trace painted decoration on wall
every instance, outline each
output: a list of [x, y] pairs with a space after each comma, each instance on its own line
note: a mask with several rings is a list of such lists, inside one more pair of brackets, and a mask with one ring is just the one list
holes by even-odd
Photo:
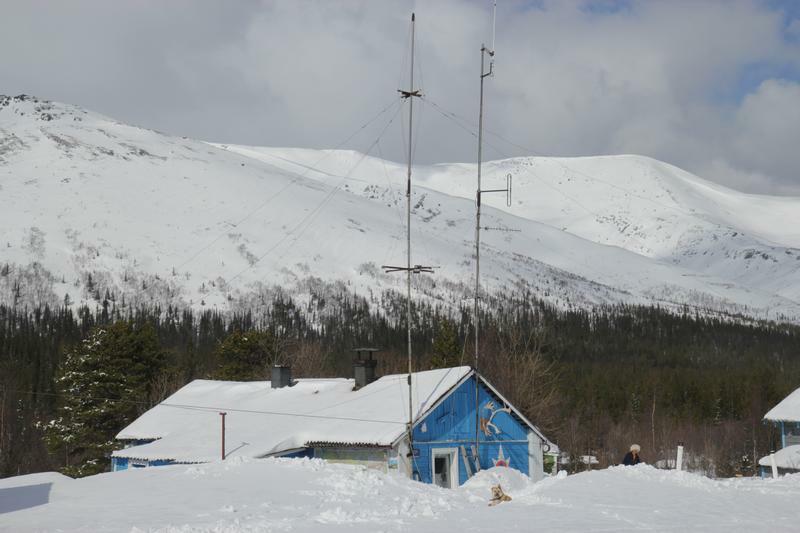
[[504, 405], [502, 408], [496, 407], [493, 401], [489, 401], [483, 406], [483, 410], [489, 411], [489, 415], [488, 418], [480, 417], [480, 428], [483, 432], [485, 436], [490, 437], [492, 436], [492, 431], [496, 435], [501, 433], [501, 431], [493, 422], [495, 415], [499, 412], [511, 413], [511, 408]]
[[493, 460], [494, 466], [499, 467], [510, 467], [511, 458], [505, 458], [502, 445], [500, 444], [498, 457]]

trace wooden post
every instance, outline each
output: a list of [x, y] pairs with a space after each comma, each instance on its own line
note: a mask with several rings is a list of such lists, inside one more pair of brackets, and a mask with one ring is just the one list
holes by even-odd
[[682, 471], [683, 453], [684, 449], [683, 444], [683, 442], [679, 442], [677, 449], [676, 466], [676, 470], [678, 471]]
[[225, 422], [226, 412], [220, 412], [221, 420], [221, 457], [223, 461], [226, 459], [225, 434], [226, 432]]
[[776, 463], [775, 456], [774, 452], [771, 452], [769, 458], [770, 458], [770, 462], [772, 474], [773, 479], [778, 477], [778, 468]]

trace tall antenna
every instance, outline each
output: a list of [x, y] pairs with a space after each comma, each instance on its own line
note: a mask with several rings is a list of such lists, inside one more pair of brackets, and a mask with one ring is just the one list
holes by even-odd
[[[415, 13], [411, 15], [411, 57], [410, 84], [408, 90], [397, 89], [401, 97], [409, 100], [409, 127], [407, 169], [407, 186], [406, 190], [407, 210], [406, 224], [407, 228], [407, 261], [405, 267], [385, 265], [381, 266], [387, 273], [396, 272], [405, 272], [407, 276], [407, 307], [406, 311], [407, 329], [408, 381], [409, 408], [408, 435], [410, 465], [413, 460], [413, 420], [412, 375], [413, 371], [412, 358], [411, 330], [412, 326], [411, 275], [422, 273], [433, 273], [433, 267], [418, 265], [412, 266], [411, 247], [411, 192], [412, 158], [413, 106], [414, 97], [421, 97], [421, 91], [414, 89], [414, 60], [415, 38]], [[409, 474], [413, 476], [413, 468], [409, 468]]]
[[497, 2], [498, 1], [494, 0], [493, 4], [492, 25], [492, 33], [491, 50], [491, 54], [492, 58], [490, 62], [490, 71], [492, 70], [493, 64], [493, 59], [495, 47], [496, 25], [496, 20]]
[[[483, 43], [481, 49], [480, 97], [478, 135], [477, 176], [476, 203], [475, 246], [475, 286], [473, 318], [474, 322], [474, 355], [475, 389], [475, 458], [476, 471], [480, 471], [480, 441], [479, 378], [478, 374], [479, 368], [479, 333], [480, 263], [481, 199], [482, 193], [505, 192], [507, 196], [507, 202], [510, 206], [511, 192], [511, 174], [507, 176], [507, 189], [491, 189], [481, 190], [483, 113], [484, 101], [484, 79], [493, 75], [496, 7], [496, 0], [493, 6], [492, 29], [492, 49], [487, 48]], [[485, 63], [487, 53], [489, 57], [489, 68], [486, 72]]]

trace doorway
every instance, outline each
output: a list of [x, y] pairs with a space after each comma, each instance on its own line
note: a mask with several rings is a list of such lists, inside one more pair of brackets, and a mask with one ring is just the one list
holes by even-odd
[[431, 462], [433, 484], [445, 488], [457, 488], [459, 484], [459, 472], [457, 458], [457, 448], [436, 448], [431, 451], [432, 455]]

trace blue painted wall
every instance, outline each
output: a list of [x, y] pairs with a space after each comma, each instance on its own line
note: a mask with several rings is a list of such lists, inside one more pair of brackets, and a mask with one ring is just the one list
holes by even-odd
[[[424, 482], [432, 483], [432, 453], [435, 449], [458, 448], [459, 485], [467, 481], [467, 473], [460, 447], [465, 446], [472, 473], [476, 471], [471, 449], [474, 444], [476, 420], [475, 413], [475, 380], [474, 375], [451, 394], [414, 429], [415, 469], [418, 479]], [[497, 411], [492, 420], [498, 431], [489, 427], [489, 435], [479, 430], [479, 452], [481, 469], [491, 468], [500, 457], [500, 449], [509, 466], [527, 474], [529, 473], [528, 440], [529, 427], [509, 413]], [[492, 413], [487, 407], [491, 401], [495, 409], [504, 408], [503, 403], [482, 384], [479, 388], [479, 404], [481, 417], [488, 419]]]
[[112, 472], [126, 470], [130, 468], [137, 468], [161, 466], [169, 465], [175, 463], [171, 460], [160, 460], [144, 461], [145, 464], [135, 466], [131, 463], [138, 463], [137, 461], [124, 457], [112, 457], [111, 464], [112, 462]]
[[[416, 425], [414, 431], [414, 461], [415, 479], [432, 484], [432, 452], [437, 449], [457, 448], [459, 485], [467, 481], [467, 471], [460, 447], [465, 446], [471, 473], [476, 471], [472, 448], [474, 444], [476, 423], [475, 408], [475, 377], [473, 376], [444, 399], [441, 404]], [[482, 383], [479, 388], [479, 409], [482, 418], [489, 419], [492, 413], [490, 403], [496, 412], [491, 419], [492, 426], [479, 430], [480, 450], [480, 469], [491, 468], [502, 456], [508, 466], [529, 475], [529, 452], [528, 435], [531, 431], [525, 424], [509, 413], [499, 410], [506, 406], [487, 388]], [[134, 467], [130, 459], [115, 456], [112, 460], [112, 470], [117, 471]], [[289, 458], [315, 457], [314, 449], [306, 449], [281, 456]], [[150, 461], [147, 466], [160, 466], [173, 463], [173, 461]]]
[[285, 458], [314, 458], [315, 454], [313, 448], [304, 448], [306, 449], [282, 455], [278, 457]]
[[128, 458], [120, 457], [112, 457], [112, 471], [117, 471], [126, 470], [128, 467]]

